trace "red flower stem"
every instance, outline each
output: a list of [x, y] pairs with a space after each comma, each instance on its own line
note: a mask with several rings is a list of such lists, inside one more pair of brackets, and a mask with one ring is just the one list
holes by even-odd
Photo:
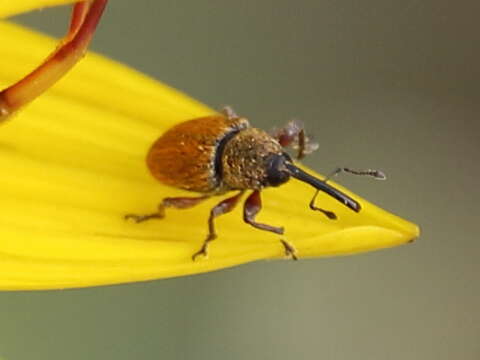
[[92, 38], [98, 23], [108, 0], [93, 0], [81, 2], [75, 5], [72, 12], [72, 16], [69, 31], [59, 46], [42, 64], [21, 80], [0, 92], [0, 122], [7, 119], [10, 115], [26, 104], [32, 101], [48, 89], [69, 71], [84, 55]]
[[91, 3], [86, 1], [85, 2], [81, 2], [74, 5], [71, 17], [70, 25], [69, 30], [65, 38], [69, 40], [76, 34], [83, 22], [89, 10]]

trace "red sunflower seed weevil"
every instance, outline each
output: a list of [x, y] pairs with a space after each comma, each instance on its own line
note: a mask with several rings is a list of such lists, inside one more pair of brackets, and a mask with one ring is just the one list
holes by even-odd
[[[317, 189], [310, 203], [310, 208], [323, 213], [330, 219], [336, 219], [336, 213], [316, 207], [314, 204], [318, 191], [323, 191], [357, 213], [361, 210], [361, 205], [349, 196], [327, 183], [328, 178], [342, 172], [371, 176], [378, 179], [384, 179], [385, 175], [381, 171], [375, 170], [358, 171], [347, 168], [338, 168], [324, 180], [316, 178], [295, 166], [292, 159], [285, 151], [285, 147], [292, 146], [298, 150], [297, 160], [316, 149], [317, 145], [310, 142], [299, 122], [291, 121], [283, 128], [275, 130], [272, 134], [251, 126], [247, 119], [236, 115], [231, 108], [226, 107], [221, 115], [215, 115], [189, 120], [174, 126], [167, 131], [153, 144], [148, 153], [146, 161], [151, 174], [159, 181], [170, 186], [202, 194], [196, 197], [166, 197], [159, 204], [157, 212], [145, 215], [127, 214], [125, 219], [132, 219], [138, 223], [151, 219], [162, 219], [165, 215], [165, 208], [170, 207], [181, 209], [190, 208], [215, 195], [222, 195], [231, 191], [238, 191], [235, 195], [223, 200], [211, 209], [208, 221], [208, 235], [200, 249], [192, 257], [193, 261], [200, 255], [207, 256], [209, 243], [217, 237], [214, 221], [216, 217], [232, 211], [247, 190], [253, 190], [244, 203], [243, 220], [256, 228], [279, 234], [285, 233], [283, 228], [256, 222], [255, 219], [262, 207], [260, 191], [267, 187], [276, 187], [288, 181], [292, 177], [309, 184]], [[286, 255], [297, 259], [294, 247], [284, 239], [281, 239]]]

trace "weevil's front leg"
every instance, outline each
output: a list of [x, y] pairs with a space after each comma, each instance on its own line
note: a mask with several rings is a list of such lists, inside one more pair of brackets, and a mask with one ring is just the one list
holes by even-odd
[[271, 134], [280, 144], [282, 147], [286, 147], [291, 146], [297, 150], [297, 154], [296, 159], [302, 159], [306, 155], [314, 151], [318, 148], [318, 144], [316, 142], [312, 142], [310, 138], [306, 136], [304, 128], [303, 123], [297, 120], [292, 120], [287, 123], [284, 127], [273, 130]]
[[162, 219], [165, 215], [165, 209], [169, 207], [180, 209], [185, 209], [193, 207], [198, 204], [210, 197], [208, 194], [204, 196], [196, 197], [170, 197], [164, 198], [158, 207], [158, 211], [154, 213], [141, 215], [135, 214], [128, 214], [123, 217], [126, 219], [131, 219], [138, 223], [146, 221], [152, 219]]
[[108, 0], [91, 0], [79, 3], [74, 6], [69, 30], [61, 44], [42, 64], [29, 74], [16, 83], [0, 92], [0, 122], [7, 120], [11, 114], [12, 114], [24, 105], [32, 101], [48, 89], [70, 70], [84, 55], [96, 28]]
[[209, 232], [207, 237], [199, 251], [198, 250], [192, 257], [193, 262], [199, 255], [208, 256], [208, 249], [209, 243], [217, 238], [217, 234], [215, 229], [215, 225], [214, 221], [216, 217], [230, 212], [234, 209], [244, 192], [243, 190], [236, 195], [227, 199], [223, 200], [219, 203], [211, 210], [210, 215], [208, 220]]
[[276, 227], [269, 225], [256, 222], [255, 218], [260, 211], [262, 207], [262, 203], [260, 194], [260, 190], [254, 190], [249, 196], [245, 202], [244, 207], [244, 221], [249, 224], [256, 228], [267, 231], [273, 232], [277, 234], [284, 234], [284, 227]]
[[[261, 211], [262, 205], [260, 191], [255, 189], [245, 202], [244, 209], [244, 221], [249, 224], [256, 228], [267, 231], [273, 232], [277, 234], [284, 234], [284, 227], [276, 227], [269, 225], [256, 222], [255, 219], [256, 215]], [[294, 246], [282, 238], [280, 241], [283, 246], [286, 255], [294, 260], [298, 260], [296, 250]]]

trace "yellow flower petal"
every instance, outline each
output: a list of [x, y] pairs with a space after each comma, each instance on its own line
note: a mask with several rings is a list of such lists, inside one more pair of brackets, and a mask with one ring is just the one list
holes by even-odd
[[[0, 289], [44, 289], [91, 286], [161, 278], [205, 272], [260, 259], [283, 257], [283, 250], [277, 235], [254, 229], [243, 223], [240, 207], [232, 213], [219, 218], [217, 222], [219, 237], [211, 246], [209, 259], [191, 260], [191, 255], [198, 250], [207, 233], [206, 221], [210, 209], [220, 198], [210, 200], [192, 209], [168, 211], [166, 219], [138, 224], [124, 221], [123, 214], [152, 212], [162, 197], [184, 195], [188, 193], [163, 186], [154, 180], [147, 171], [144, 158], [151, 143], [164, 131], [178, 122], [212, 113], [211, 109], [166, 86], [122, 65], [90, 53], [76, 68], [49, 91], [0, 128], [0, 199]], [[358, 215], [324, 194], [318, 195], [318, 203], [339, 215], [338, 221], [327, 220], [322, 214], [307, 209], [313, 190], [305, 184], [292, 180], [287, 185], [263, 191], [264, 208], [258, 217], [261, 222], [285, 226], [287, 239], [296, 246], [300, 256], [325, 256], [355, 253], [388, 247], [408, 242], [419, 235], [417, 226], [384, 211], [345, 190], [361, 202], [363, 209]], [[8, 23], [0, 23], [3, 45], [0, 49], [0, 86], [5, 86], [15, 81], [39, 63], [56, 45], [52, 40]]]
[[45, 7], [49, 7], [58, 5], [62, 5], [76, 2], [79, 0], [0, 0], [0, 18], [5, 18], [36, 9], [41, 9]]

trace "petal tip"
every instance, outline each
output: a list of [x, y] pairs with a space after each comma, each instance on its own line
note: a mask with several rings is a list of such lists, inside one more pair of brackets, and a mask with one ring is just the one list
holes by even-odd
[[411, 223], [410, 227], [410, 231], [406, 232], [407, 239], [408, 239], [406, 243], [410, 244], [416, 242], [416, 241], [420, 236], [420, 228], [418, 225]]

